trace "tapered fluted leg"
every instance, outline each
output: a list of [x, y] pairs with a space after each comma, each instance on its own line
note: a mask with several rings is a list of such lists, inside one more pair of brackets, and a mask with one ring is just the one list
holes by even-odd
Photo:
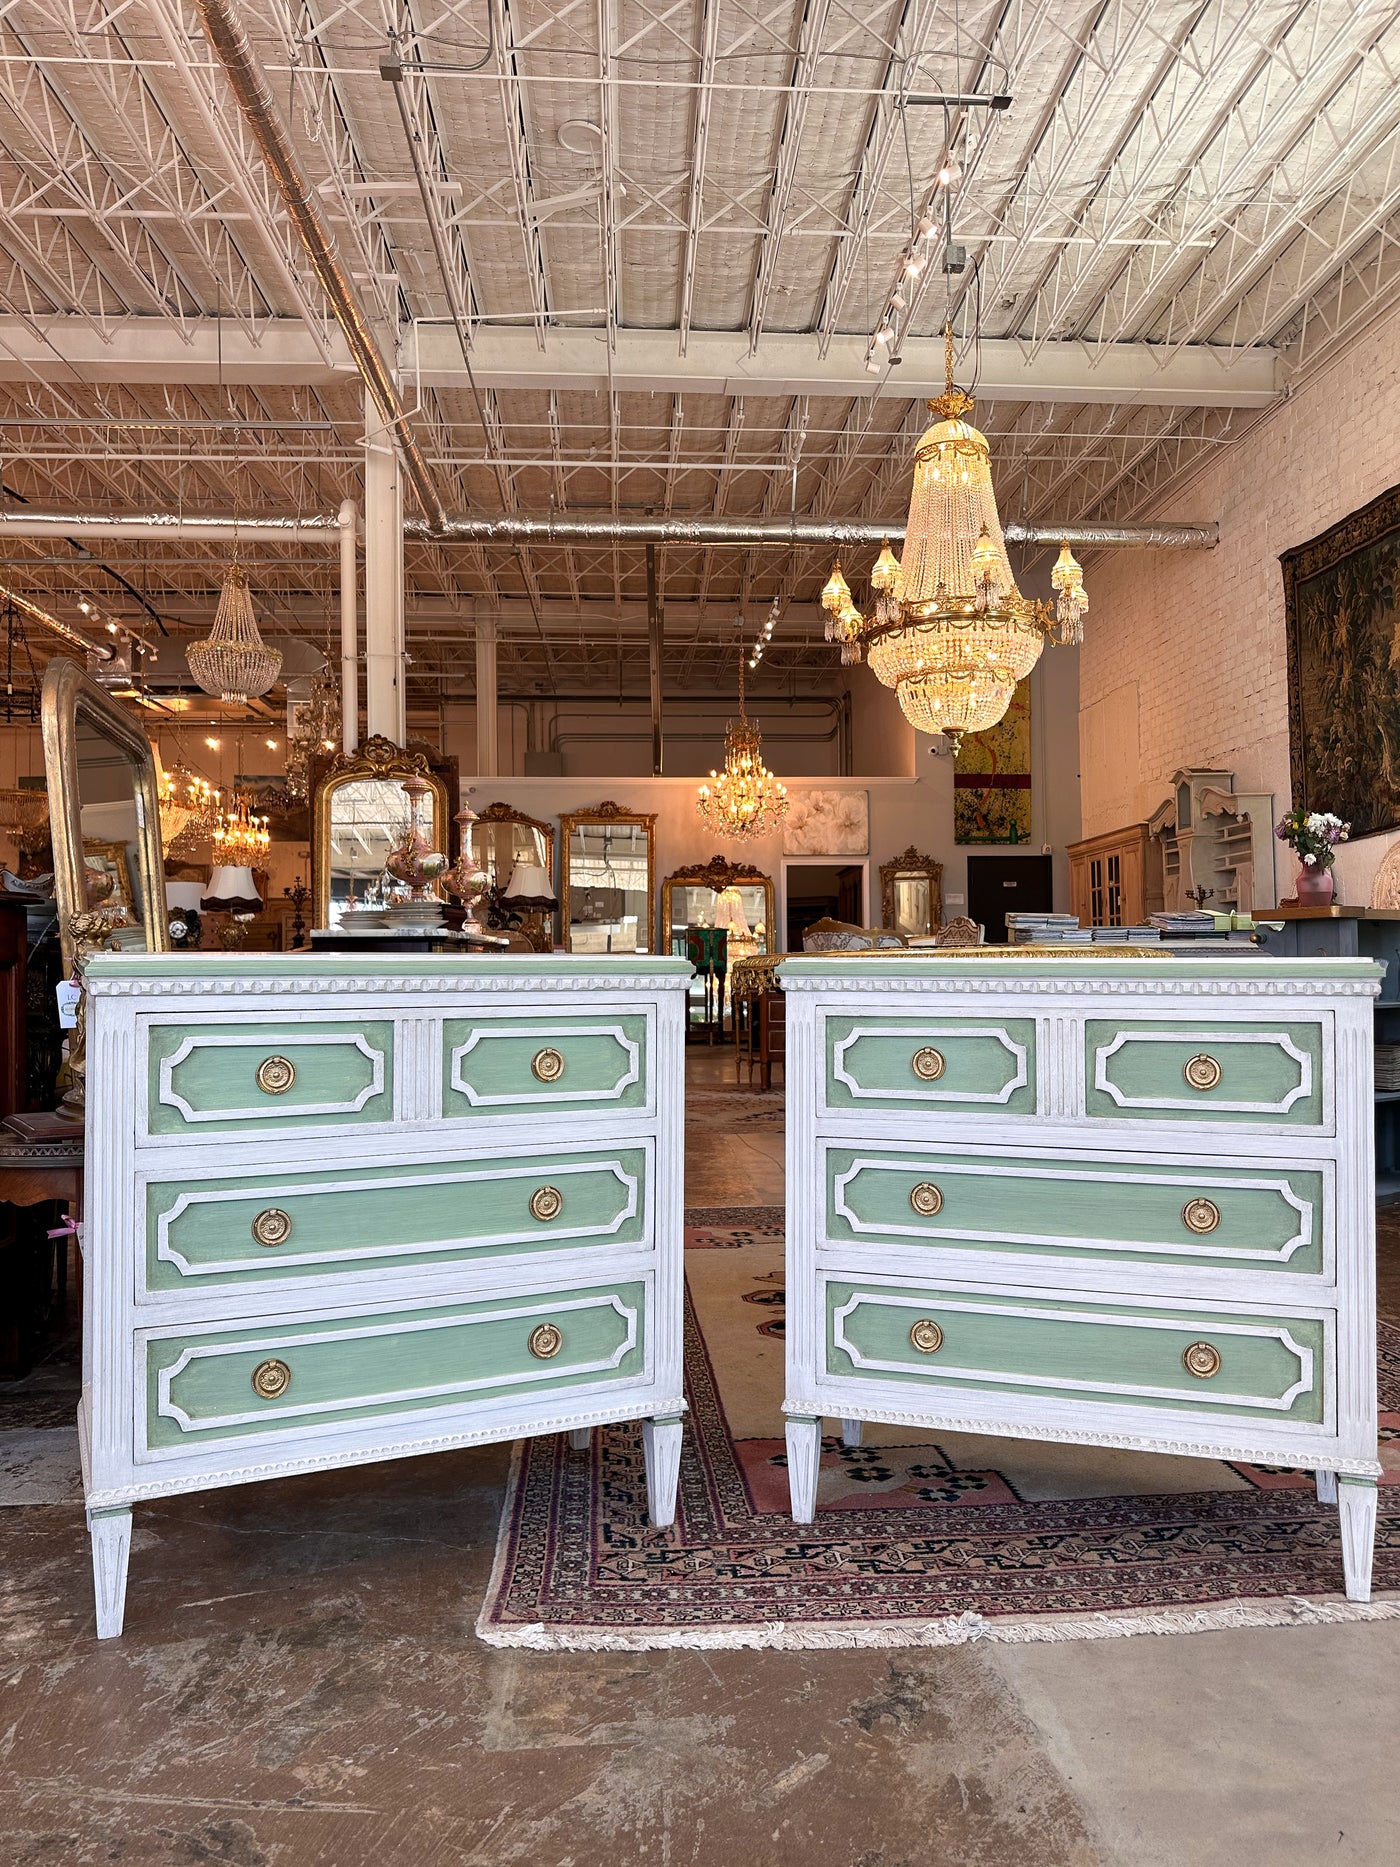
[[678, 1418], [643, 1421], [643, 1433], [649, 1514], [654, 1527], [667, 1527], [674, 1521], [682, 1440], [682, 1421]]
[[791, 1513], [796, 1523], [811, 1523], [814, 1517], [821, 1448], [821, 1423], [818, 1419], [789, 1418], [786, 1427], [786, 1440]]
[[585, 1427], [571, 1430], [568, 1435], [570, 1447], [575, 1450], [586, 1450], [591, 1444], [592, 1428]]
[[1335, 1504], [1338, 1500], [1337, 1477], [1336, 1473], [1328, 1470], [1320, 1470], [1315, 1473], [1316, 1493], [1319, 1502]]
[[1343, 1551], [1346, 1594], [1349, 1600], [1364, 1602], [1370, 1600], [1373, 1549], [1377, 1515], [1377, 1484], [1375, 1478], [1354, 1478], [1342, 1475], [1338, 1483], [1338, 1500]]
[[88, 1513], [95, 1592], [97, 1635], [101, 1639], [119, 1636], [122, 1631], [133, 1516], [129, 1507]]
[[856, 1419], [844, 1419], [840, 1421], [842, 1441], [844, 1445], [851, 1448], [858, 1448], [862, 1445], [863, 1437], [863, 1422]]

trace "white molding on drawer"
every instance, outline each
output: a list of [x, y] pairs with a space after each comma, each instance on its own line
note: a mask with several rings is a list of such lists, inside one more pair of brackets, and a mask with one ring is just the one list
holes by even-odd
[[862, 1372], [914, 1375], [937, 1384], [949, 1379], [1088, 1394], [1121, 1396], [1130, 1399], [1162, 1399], [1214, 1407], [1286, 1412], [1300, 1395], [1314, 1390], [1313, 1350], [1296, 1341], [1286, 1327], [1222, 1322], [1212, 1316], [1208, 1323], [1197, 1317], [1131, 1317], [1074, 1309], [1034, 1308], [1009, 1302], [954, 1300], [942, 1305], [949, 1314], [979, 1314], [1124, 1327], [1139, 1330], [1204, 1333], [1276, 1340], [1299, 1361], [1299, 1379], [1277, 1399], [1227, 1393], [1078, 1379], [1070, 1376], [1032, 1375], [982, 1368], [961, 1368], [941, 1362], [926, 1369], [910, 1363], [867, 1358], [845, 1337], [844, 1321], [862, 1306], [909, 1309], [922, 1314], [940, 1305], [925, 1295], [907, 1296], [891, 1292], [858, 1292], [833, 1313], [833, 1341]]
[[[296, 1119], [326, 1114], [342, 1115], [358, 1113], [370, 1099], [383, 1092], [385, 1053], [372, 1047], [361, 1033], [297, 1033], [276, 1038], [251, 1039], [247, 1036], [198, 1033], [187, 1036], [175, 1052], [161, 1060], [159, 1104], [175, 1108], [189, 1124], [225, 1121]], [[255, 1106], [198, 1111], [173, 1089], [173, 1071], [198, 1050], [239, 1048], [250, 1052], [279, 1042], [290, 1048], [347, 1046], [358, 1051], [371, 1062], [371, 1082], [352, 1100], [314, 1104], [284, 1104], [269, 1098]]]
[[[1234, 1258], [1267, 1264], [1286, 1264], [1298, 1250], [1313, 1242], [1315, 1211], [1313, 1202], [1298, 1197], [1286, 1179], [1218, 1178], [1208, 1173], [1167, 1173], [1154, 1171], [1128, 1176], [1094, 1172], [1068, 1162], [1060, 1169], [1033, 1168], [1004, 1160], [986, 1164], [875, 1155], [859, 1157], [834, 1180], [835, 1210], [859, 1237], [912, 1239], [924, 1244], [954, 1246], [958, 1240], [1043, 1246], [1050, 1250], [1099, 1251], [1190, 1257]], [[1152, 1185], [1178, 1188], [1189, 1192], [1246, 1190], [1276, 1192], [1299, 1214], [1299, 1228], [1295, 1236], [1276, 1248], [1230, 1246], [1201, 1237], [1194, 1241], [1138, 1241], [1067, 1234], [935, 1227], [860, 1220], [846, 1201], [845, 1192], [850, 1182], [865, 1169], [907, 1171], [946, 1176], [1039, 1181], [1048, 1180], [1130, 1186]]]
[[[892, 1100], [911, 1101], [919, 1104], [949, 1102], [1006, 1105], [1014, 1093], [1029, 1082], [1029, 1053], [1027, 1047], [1014, 1041], [1005, 1027], [995, 1025], [972, 1029], [960, 1025], [920, 1024], [916, 1031], [875, 1026], [857, 1026], [833, 1046], [833, 1077], [847, 1088], [853, 1099], [887, 1102]], [[864, 1038], [898, 1038], [915, 1035], [921, 1040], [963, 1038], [995, 1038], [1017, 1063], [1017, 1074], [997, 1093], [925, 1087], [906, 1089], [862, 1089], [844, 1066], [846, 1050]]]
[[[531, 1024], [530, 1029], [475, 1029], [465, 1043], [454, 1047], [451, 1054], [450, 1085], [475, 1107], [548, 1107], [563, 1102], [618, 1101], [629, 1087], [640, 1081], [640, 1043], [627, 1037], [621, 1024]], [[628, 1057], [628, 1070], [611, 1089], [545, 1091], [490, 1095], [481, 1094], [461, 1076], [461, 1062], [477, 1045], [490, 1041], [517, 1041], [562, 1040], [592, 1036], [611, 1036]]]
[[[220, 1359], [241, 1353], [284, 1352], [303, 1346], [417, 1334], [541, 1316], [611, 1308], [625, 1320], [627, 1337], [607, 1359], [561, 1365], [556, 1372], [561, 1385], [577, 1377], [614, 1370], [636, 1345], [639, 1308], [625, 1304], [615, 1293], [556, 1301], [541, 1300], [469, 1316], [453, 1315], [388, 1324], [377, 1322], [361, 1327], [282, 1335], [274, 1326], [247, 1340], [184, 1348], [176, 1362], [158, 1372], [158, 1415], [173, 1420], [182, 1432], [206, 1434], [254, 1423], [273, 1433], [280, 1425], [343, 1414], [366, 1407], [396, 1405], [536, 1382], [549, 1373], [548, 1363], [513, 1374], [474, 1377], [422, 1387], [368, 1392], [339, 1399], [194, 1419], [176, 1404], [170, 1394], [171, 1383], [189, 1364], [202, 1359]], [[154, 1332], [143, 1332], [147, 1341], [162, 1339]]]
[[[1116, 1106], [1131, 1109], [1170, 1111], [1199, 1107], [1203, 1116], [1212, 1110], [1231, 1113], [1283, 1114], [1312, 1093], [1312, 1058], [1294, 1044], [1286, 1032], [1227, 1033], [1216, 1029], [1202, 1030], [1174, 1027], [1158, 1032], [1120, 1031], [1112, 1043], [1095, 1049], [1095, 1089], [1109, 1096]], [[1137, 1042], [1154, 1043], [1196, 1043], [1218, 1045], [1274, 1045], [1300, 1065], [1300, 1082], [1283, 1100], [1270, 1102], [1230, 1101], [1214, 1098], [1196, 1104], [1185, 1097], [1169, 1098], [1129, 1097], [1106, 1079], [1106, 1061], [1129, 1043]]]
[[[189, 1277], [225, 1277], [245, 1271], [275, 1272], [297, 1266], [325, 1267], [446, 1252], [468, 1252], [524, 1243], [546, 1245], [555, 1241], [613, 1236], [639, 1211], [640, 1180], [615, 1159], [600, 1158], [568, 1164], [546, 1161], [494, 1171], [462, 1171], [377, 1178], [360, 1177], [306, 1186], [272, 1184], [180, 1194], [170, 1208], [157, 1215], [157, 1257]], [[555, 1179], [608, 1169], [627, 1191], [627, 1204], [611, 1223], [568, 1228], [538, 1222], [532, 1230], [470, 1237], [455, 1236], [409, 1243], [351, 1246], [338, 1250], [293, 1253], [263, 1248], [253, 1256], [193, 1264], [169, 1241], [170, 1226], [190, 1207], [259, 1199], [286, 1200], [340, 1193], [417, 1189], [431, 1186], [548, 1178]]]

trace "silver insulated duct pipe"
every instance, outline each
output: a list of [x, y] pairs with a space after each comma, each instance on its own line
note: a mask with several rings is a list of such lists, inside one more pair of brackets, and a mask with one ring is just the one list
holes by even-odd
[[[504, 516], [449, 520], [439, 529], [414, 521], [405, 522], [405, 536], [437, 542], [508, 546], [562, 546], [616, 543], [788, 548], [822, 546], [839, 549], [895, 543], [904, 538], [905, 524], [858, 521], [632, 517]], [[1117, 525], [1009, 521], [1003, 528], [1007, 543], [1077, 545], [1086, 548], [1142, 547], [1209, 550], [1219, 542], [1218, 526], [1214, 523]]]

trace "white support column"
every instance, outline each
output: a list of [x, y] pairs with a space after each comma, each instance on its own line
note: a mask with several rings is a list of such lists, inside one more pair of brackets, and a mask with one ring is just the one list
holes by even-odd
[[359, 658], [357, 593], [358, 579], [358, 512], [354, 501], [347, 498], [339, 509], [340, 573], [342, 743], [344, 752], [353, 752], [359, 744]]
[[497, 624], [495, 618], [478, 617], [475, 626], [476, 661], [476, 774], [486, 776], [499, 776], [497, 644]]
[[367, 439], [365, 461], [366, 730], [369, 735], [380, 734], [401, 747], [405, 742], [403, 501], [398, 456], [372, 401], [367, 397], [365, 414]]

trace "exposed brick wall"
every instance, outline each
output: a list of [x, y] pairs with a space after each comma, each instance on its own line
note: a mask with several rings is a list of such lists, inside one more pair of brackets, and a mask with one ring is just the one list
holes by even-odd
[[[1186, 765], [1234, 770], [1239, 788], [1274, 791], [1279, 815], [1290, 803], [1285, 628], [1280, 554], [1320, 532], [1400, 480], [1400, 314], [1381, 322], [1334, 364], [1166, 502], [1160, 517], [1220, 521], [1221, 543], [1213, 552], [1123, 551], [1098, 559], [1089, 576], [1092, 606], [1080, 663], [1081, 799], [1085, 837], [1145, 818], [1167, 797], [1172, 771]], [[1277, 877], [1285, 885], [1293, 874], [1285, 852]]]

